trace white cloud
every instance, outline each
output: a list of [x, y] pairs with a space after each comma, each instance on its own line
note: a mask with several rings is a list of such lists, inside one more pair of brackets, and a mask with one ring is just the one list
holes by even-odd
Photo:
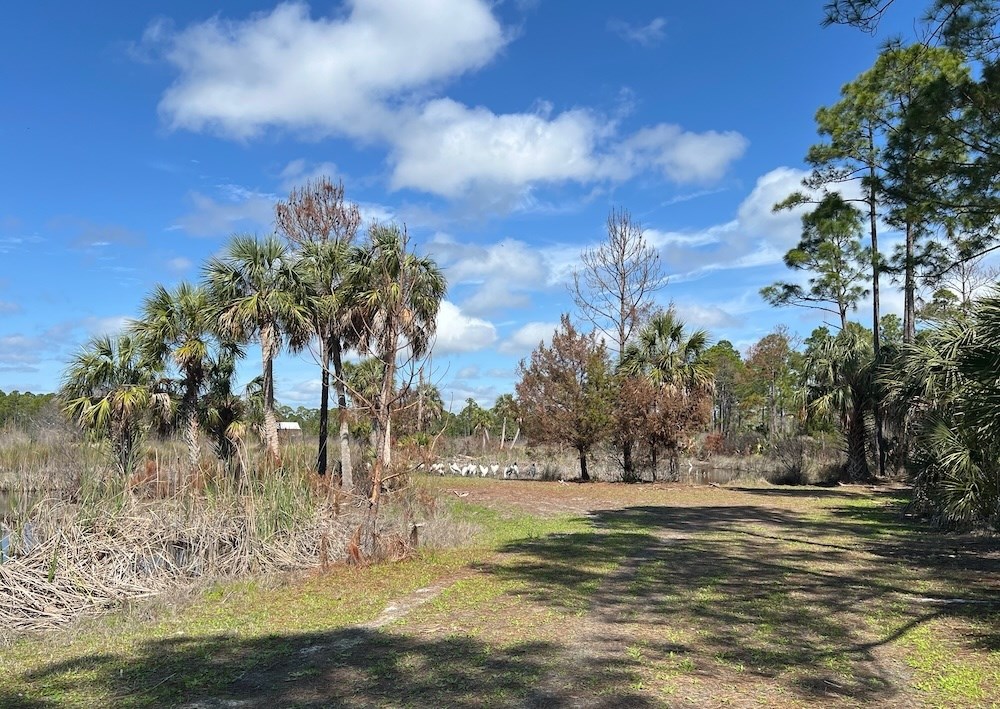
[[176, 273], [183, 273], [189, 270], [193, 266], [193, 262], [189, 259], [184, 257], [176, 257], [168, 260], [166, 263], [168, 269]]
[[427, 86], [480, 67], [492, 59], [506, 42], [501, 28], [487, 3], [477, 0], [351, 0], [346, 16], [313, 18], [305, 3], [282, 3], [269, 12], [254, 14], [244, 21], [229, 21], [217, 17], [169, 36], [161, 31], [152, 39], [166, 44], [165, 57], [181, 74], [161, 99], [160, 110], [172, 127], [200, 131], [207, 130], [242, 139], [249, 138], [272, 126], [362, 136], [387, 128], [390, 112], [386, 104]]
[[739, 326], [740, 322], [735, 315], [716, 305], [709, 305], [687, 302], [678, 302], [673, 305], [683, 321], [691, 328], [702, 328], [707, 330]]
[[16, 313], [21, 311], [21, 307], [18, 303], [7, 301], [0, 301], [0, 313], [9, 314]]
[[[171, 128], [214, 133], [239, 140], [248, 140], [269, 129], [288, 130], [309, 137], [336, 135], [388, 147], [391, 187], [418, 190], [450, 198], [464, 198], [492, 209], [508, 210], [528, 200], [532, 185], [571, 182], [583, 184], [625, 180], [653, 169], [672, 181], [701, 183], [717, 179], [746, 149], [747, 140], [735, 132], [693, 133], [667, 123], [645, 128], [630, 136], [619, 136], [617, 120], [580, 107], [556, 113], [544, 100], [528, 112], [501, 113], [434, 95], [446, 81], [487, 65], [509, 41], [487, 0], [352, 0], [345, 15], [313, 18], [305, 4], [287, 3], [244, 20], [213, 19], [176, 32], [158, 23], [145, 41], [161, 47], [163, 57], [178, 71], [176, 82], [163, 95], [159, 109]], [[312, 167], [302, 159], [290, 162], [281, 174], [286, 187], [306, 176], [336, 169], [328, 162]], [[650, 38], [663, 29], [659, 19], [637, 31]], [[218, 212], [218, 204], [203, 204], [204, 211]]]
[[97, 336], [107, 335], [111, 336], [115, 336], [124, 332], [131, 324], [134, 320], [133, 316], [119, 315], [114, 316], [98, 317], [89, 317], [84, 319], [83, 324], [90, 335]]
[[626, 41], [636, 43], [647, 47], [659, 43], [664, 37], [664, 29], [666, 25], [666, 19], [657, 16], [646, 25], [633, 25], [621, 20], [614, 19], [608, 22], [608, 29]]
[[461, 304], [463, 311], [475, 315], [482, 315], [526, 306], [531, 302], [527, 293], [545, 288], [551, 278], [552, 270], [543, 253], [518, 240], [508, 239], [489, 245], [459, 243], [447, 235], [437, 234], [428, 245], [427, 250], [442, 266], [451, 287], [472, 286], [476, 290]]
[[397, 188], [408, 187], [451, 197], [459, 196], [472, 185], [489, 188], [518, 187], [535, 182], [589, 181], [597, 175], [600, 166], [594, 157], [595, 143], [604, 128], [586, 111], [572, 110], [550, 118], [541, 114], [518, 113], [498, 115], [484, 108], [469, 108], [448, 98], [429, 102], [415, 119], [403, 125], [397, 136], [394, 154], [396, 164], [392, 177], [392, 187]]
[[465, 315], [459, 307], [446, 300], [441, 303], [437, 320], [437, 336], [434, 348], [435, 353], [442, 354], [479, 351], [491, 346], [497, 339], [496, 329], [493, 324], [485, 320]]
[[742, 156], [748, 145], [747, 139], [739, 133], [731, 131], [725, 132], [709, 131], [702, 133], [695, 133], [683, 130], [680, 126], [669, 124], [660, 124], [640, 130], [623, 142], [616, 152], [617, 164], [611, 169], [624, 170], [627, 175], [648, 166], [659, 168], [667, 178], [679, 183], [703, 183], [720, 179], [733, 161]]
[[337, 166], [331, 162], [311, 163], [305, 159], [299, 158], [288, 163], [282, 170], [279, 175], [281, 182], [281, 189], [286, 192], [290, 192], [293, 188], [301, 188], [307, 182], [313, 182], [321, 178], [328, 178], [336, 182], [338, 174]]
[[739, 205], [735, 219], [700, 230], [685, 232], [651, 232], [651, 242], [660, 246], [664, 262], [671, 269], [670, 282], [677, 283], [693, 280], [719, 270], [740, 269], [780, 263], [785, 253], [797, 243], [801, 230], [801, 216], [809, 207], [803, 206], [775, 213], [773, 206], [795, 192], [802, 190], [801, 180], [807, 175], [804, 171], [780, 166], [760, 177], [751, 192]]
[[221, 198], [217, 199], [198, 192], [192, 192], [189, 197], [193, 207], [191, 211], [177, 220], [172, 229], [180, 229], [193, 236], [220, 237], [228, 237], [232, 232], [266, 230], [273, 226], [274, 218], [274, 205], [277, 199], [275, 194], [259, 192], [235, 185], [218, 185]]
[[551, 340], [553, 334], [560, 327], [560, 323], [554, 322], [529, 322], [521, 327], [499, 346], [499, 351], [509, 354], [526, 355], [543, 343], [548, 344]]

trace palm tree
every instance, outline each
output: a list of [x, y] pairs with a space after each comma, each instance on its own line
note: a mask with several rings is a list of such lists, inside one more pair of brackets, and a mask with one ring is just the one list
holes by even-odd
[[866, 482], [871, 480], [871, 472], [867, 462], [866, 445], [867, 436], [866, 413], [874, 408], [874, 381], [875, 359], [870, 333], [856, 323], [849, 324], [834, 337], [824, 331], [815, 335], [816, 339], [805, 355], [805, 361], [809, 406], [819, 413], [839, 416], [846, 440], [847, 458], [844, 477], [850, 482]]
[[347, 309], [351, 300], [345, 276], [352, 253], [349, 239], [304, 242], [301, 247], [299, 266], [301, 278], [306, 290], [307, 315], [311, 330], [318, 340], [321, 369], [321, 388], [319, 445], [317, 459], [317, 473], [325, 475], [327, 468], [327, 450], [329, 407], [330, 371], [332, 366], [338, 402], [341, 469], [341, 484], [348, 489], [353, 488], [353, 480], [343, 363], [343, 354], [350, 331], [347, 320]]
[[[632, 393], [636, 399], [644, 401], [650, 410], [643, 413], [650, 442], [655, 476], [657, 444], [663, 443], [670, 453], [671, 472], [676, 473], [682, 435], [700, 421], [703, 405], [711, 393], [714, 381], [711, 369], [702, 357], [707, 348], [708, 332], [700, 329], [687, 334], [683, 323], [671, 308], [654, 314], [639, 334], [637, 340], [626, 347], [619, 366], [619, 375], [632, 379], [632, 385], [623, 389]], [[644, 385], [652, 388], [648, 394], [643, 394]]]
[[[237, 359], [243, 355], [236, 350], [226, 348], [208, 361], [205, 378], [205, 390], [200, 401], [200, 415], [202, 423], [217, 456], [231, 471], [235, 478], [242, 478], [243, 464], [237, 458], [240, 451], [240, 444], [245, 440], [248, 430], [259, 429], [262, 422], [255, 414], [257, 409], [250, 397], [252, 387], [248, 387], [248, 396], [244, 398], [234, 392], [233, 384]], [[258, 378], [253, 383], [260, 383]]]
[[179, 372], [182, 395], [179, 415], [185, 423], [185, 437], [188, 447], [189, 465], [193, 471], [199, 465], [199, 445], [198, 441], [199, 419], [198, 403], [205, 384], [215, 339], [212, 333], [213, 323], [210, 313], [208, 293], [202, 288], [181, 282], [173, 292], [159, 284], [143, 303], [141, 319], [133, 323], [131, 330], [140, 342], [145, 357], [161, 366], [172, 363]]
[[305, 343], [309, 329], [306, 309], [303, 302], [301, 282], [288, 248], [275, 237], [234, 236], [222, 256], [213, 258], [204, 266], [204, 277], [213, 304], [211, 310], [221, 334], [237, 342], [258, 341], [261, 348], [264, 415], [263, 436], [268, 454], [274, 461], [279, 458], [277, 426], [274, 398], [273, 363], [287, 335], [291, 343]]
[[376, 514], [384, 468], [388, 464], [391, 439], [391, 416], [397, 370], [402, 356], [412, 362], [424, 356], [430, 349], [436, 329], [437, 312], [446, 290], [445, 278], [433, 260], [410, 253], [408, 236], [405, 230], [395, 225], [376, 225], [369, 229], [368, 242], [364, 247], [356, 250], [349, 274], [354, 330], [360, 350], [378, 359], [383, 365], [381, 381], [373, 405], [376, 448], [369, 508], [372, 512], [362, 551], [369, 555], [374, 549], [374, 514]]
[[640, 333], [637, 341], [627, 346], [621, 361], [621, 371], [630, 376], [645, 376], [658, 386], [678, 386], [689, 389], [705, 387], [712, 382], [712, 372], [701, 356], [707, 348], [709, 334], [701, 328], [689, 334], [685, 333], [685, 325], [671, 308], [654, 314]]
[[162, 390], [158, 376], [162, 370], [157, 362], [146, 359], [138, 340], [128, 335], [122, 335], [116, 338], [105, 336], [94, 338], [75, 355], [65, 373], [60, 395], [65, 403], [64, 410], [82, 427], [110, 441], [115, 466], [120, 475], [127, 478], [135, 471], [150, 412], [159, 411], [166, 414], [170, 409], [170, 396]]
[[943, 520], [950, 524], [1000, 526], [1000, 380], [1000, 289], [973, 304], [970, 317], [952, 317], [919, 334], [914, 343], [903, 345], [893, 371], [883, 371], [880, 381], [888, 390], [888, 399], [898, 418], [904, 412], [910, 415], [915, 430], [912, 469], [916, 472], [915, 485], [918, 498], [937, 511]]

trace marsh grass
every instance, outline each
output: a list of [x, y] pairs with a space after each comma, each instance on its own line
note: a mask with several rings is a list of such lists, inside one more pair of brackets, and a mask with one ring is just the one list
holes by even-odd
[[[313, 474], [314, 448], [306, 443], [285, 444], [280, 465], [264, 465], [265, 456], [250, 446], [241, 451], [243, 474], [238, 477], [206, 452], [198, 471], [186, 471], [186, 450], [179, 440], [150, 440], [141, 467], [129, 480], [113, 473], [99, 445], [71, 433], [36, 436], [10, 429], [0, 439], [0, 461], [4, 484], [0, 505], [0, 640], [70, 622], [85, 613], [112, 608], [180, 586], [230, 578], [259, 578], [343, 561], [351, 534], [360, 525], [362, 497], [330, 489], [330, 481]], [[392, 542], [397, 559], [408, 555], [415, 542], [432, 548], [467, 542], [473, 530], [467, 523], [452, 524], [445, 506], [438, 508], [434, 494], [412, 484], [388, 494], [379, 521], [380, 534]]]

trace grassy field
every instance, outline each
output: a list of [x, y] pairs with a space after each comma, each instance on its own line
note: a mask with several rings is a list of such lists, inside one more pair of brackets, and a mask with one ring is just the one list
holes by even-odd
[[462, 547], [368, 570], [340, 569], [283, 581], [226, 583], [186, 599], [164, 598], [4, 648], [0, 665], [0, 706], [344, 706], [349, 707], [646, 706], [1000, 706], [1000, 544], [997, 539], [941, 534], [904, 515], [905, 491], [856, 488], [708, 487], [517, 482], [450, 479], [426, 479], [455, 516], [481, 530]]

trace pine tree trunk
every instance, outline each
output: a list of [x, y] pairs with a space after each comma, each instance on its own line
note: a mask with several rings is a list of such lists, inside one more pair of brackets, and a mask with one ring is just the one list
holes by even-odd
[[[872, 327], [874, 360], [877, 364], [880, 360], [880, 255], [878, 247], [877, 218], [876, 169], [872, 164], [869, 168], [869, 190], [868, 199], [873, 271], [872, 277], [873, 319]], [[884, 442], [881, 402], [876, 393], [873, 409], [874, 413], [875, 437], [875, 452], [879, 475], [884, 477], [885, 467]], [[873, 129], [869, 128], [868, 140], [870, 153], [874, 153], [874, 136]]]
[[579, 449], [579, 455], [581, 474], [581, 481], [590, 481], [590, 477], [588, 471], [586, 449]]
[[913, 224], [907, 221], [906, 225], [904, 293], [904, 324], [903, 339], [905, 343], [912, 343], [915, 338], [915, 232]]

